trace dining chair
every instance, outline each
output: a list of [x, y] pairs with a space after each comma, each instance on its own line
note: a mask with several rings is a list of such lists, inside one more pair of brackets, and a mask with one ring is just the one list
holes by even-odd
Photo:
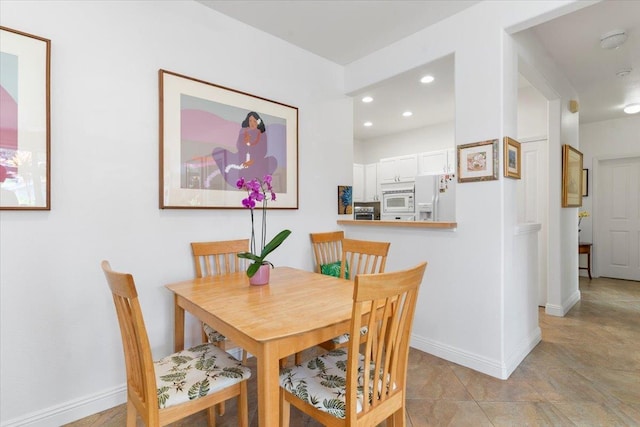
[[102, 261], [101, 266], [112, 294], [119, 323], [125, 359], [127, 382], [127, 427], [135, 427], [138, 413], [147, 426], [163, 426], [203, 410], [207, 409], [209, 426], [215, 427], [215, 415], [214, 406], [233, 397], [238, 397], [238, 426], [248, 427], [247, 388], [247, 380], [251, 375], [251, 370], [220, 348], [210, 343], [202, 344], [170, 355], [154, 362], [134, 280], [132, 275], [113, 271], [108, 261]]
[[[390, 246], [390, 242], [383, 242], [349, 239], [345, 238], [342, 242], [342, 252], [339, 277], [353, 280], [359, 274], [378, 274], [384, 272], [388, 253]], [[322, 343], [319, 345], [328, 350], [334, 349], [346, 346], [349, 340], [350, 334], [344, 334]], [[361, 342], [366, 339], [367, 330], [364, 326], [360, 332]]]
[[350, 333], [355, 335], [364, 325], [368, 328], [370, 337], [362, 347], [365, 351], [360, 353], [361, 345], [357, 340], [351, 340], [347, 348], [336, 349], [314, 357], [298, 365], [282, 370], [280, 377], [280, 400], [281, 426], [289, 426], [290, 406], [294, 406], [326, 426], [374, 426], [386, 420], [386, 426], [405, 426], [406, 379], [409, 343], [418, 292], [427, 265], [424, 261], [415, 267], [403, 271], [377, 274], [358, 274], [355, 279]]
[[330, 274], [330, 269], [333, 268], [333, 271], [337, 270], [339, 271], [342, 249], [342, 241], [344, 238], [344, 231], [334, 231], [330, 232], [310, 233], [310, 237], [315, 257], [315, 268], [317, 273], [322, 273], [324, 269], [326, 274]]
[[[239, 240], [213, 241], [207, 242], [192, 242], [191, 245], [193, 257], [195, 265], [196, 278], [202, 278], [208, 276], [227, 274], [235, 272], [241, 272], [246, 270], [245, 259], [236, 257], [238, 253], [249, 251], [249, 239], [241, 239]], [[202, 323], [202, 334], [203, 342], [210, 342], [216, 345], [225, 351], [231, 349], [239, 347], [206, 323]], [[246, 365], [247, 357], [247, 352], [243, 348], [242, 353], [242, 362]]]

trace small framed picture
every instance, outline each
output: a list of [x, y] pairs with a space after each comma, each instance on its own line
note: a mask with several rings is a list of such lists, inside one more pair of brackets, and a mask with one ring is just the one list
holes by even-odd
[[503, 137], [504, 151], [504, 176], [507, 177], [517, 179], [521, 179], [521, 146], [519, 142], [509, 137]]
[[494, 139], [485, 141], [460, 145], [457, 146], [457, 171], [459, 183], [479, 181], [498, 180], [498, 139]]
[[338, 214], [353, 214], [352, 207], [352, 186], [338, 186], [337, 204], [338, 208]]
[[583, 155], [580, 151], [565, 143], [563, 146], [562, 171], [562, 207], [578, 207], [582, 206], [582, 177]]
[[582, 169], [582, 197], [588, 197], [588, 182], [589, 170], [587, 169]]

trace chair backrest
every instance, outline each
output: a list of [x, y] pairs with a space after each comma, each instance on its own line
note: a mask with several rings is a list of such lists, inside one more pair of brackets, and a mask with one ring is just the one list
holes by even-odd
[[191, 245], [197, 278], [243, 271], [246, 270], [245, 259], [236, 257], [238, 253], [249, 251], [249, 239], [242, 239], [240, 240], [235, 240], [204, 242], [192, 242]]
[[112, 294], [115, 306], [122, 339], [126, 367], [128, 396], [134, 404], [139, 414], [145, 418], [146, 425], [153, 425], [151, 417], [157, 419], [158, 413], [157, 388], [151, 350], [139, 302], [134, 280], [131, 274], [114, 272], [108, 261], [102, 261], [101, 266]]
[[[388, 273], [359, 275], [355, 277], [352, 317], [350, 332], [351, 336], [358, 336], [362, 326], [368, 326], [368, 338], [364, 346], [365, 352], [360, 353], [360, 340], [350, 340], [347, 367], [346, 425], [350, 425], [356, 418], [371, 417], [372, 421], [364, 424], [376, 425], [395, 411], [405, 398], [407, 367], [409, 344], [418, 292], [427, 264], [423, 262], [415, 267], [401, 271]], [[368, 392], [369, 398], [363, 399], [361, 412], [357, 414], [357, 394], [359, 388]], [[363, 319], [362, 315], [370, 310], [370, 307], [379, 307], [368, 316]], [[360, 354], [364, 357], [362, 361]]]
[[321, 266], [324, 265], [333, 263], [341, 260], [342, 246], [342, 241], [344, 238], [344, 231], [334, 231], [332, 232], [310, 233], [310, 236], [315, 257], [316, 265], [316, 272], [321, 274]]
[[349, 278], [353, 280], [357, 274], [368, 274], [383, 273], [385, 268], [390, 242], [385, 242], [369, 241], [349, 239], [343, 239], [342, 246], [340, 277], [345, 277], [345, 273], [348, 268]]

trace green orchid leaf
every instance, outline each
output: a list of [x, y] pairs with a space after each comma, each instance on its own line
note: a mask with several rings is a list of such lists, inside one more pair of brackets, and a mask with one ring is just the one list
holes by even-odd
[[286, 229], [277, 234], [264, 248], [260, 256], [263, 261], [269, 253], [270, 253], [280, 246], [284, 241], [291, 233], [291, 231]]
[[239, 253], [236, 255], [240, 258], [248, 259], [253, 261], [256, 262], [261, 262], [262, 260], [262, 258], [250, 252], [242, 252], [244, 253]]

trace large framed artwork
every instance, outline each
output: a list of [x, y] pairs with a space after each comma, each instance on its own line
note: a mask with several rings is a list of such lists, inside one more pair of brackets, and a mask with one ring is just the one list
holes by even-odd
[[0, 28], [0, 210], [50, 210], [50, 40], [5, 27]]
[[269, 209], [298, 209], [298, 108], [161, 69], [159, 73], [160, 111], [160, 208], [243, 208], [241, 200], [246, 197], [246, 191], [239, 191], [235, 183], [241, 178], [248, 180], [271, 175], [273, 190], [277, 195], [277, 200], [269, 204]]
[[460, 183], [477, 181], [498, 180], [498, 139], [490, 140], [467, 144], [457, 145], [457, 164], [458, 182]]
[[567, 144], [563, 144], [562, 167], [562, 207], [578, 207], [582, 206], [582, 181], [583, 155], [580, 151]]

